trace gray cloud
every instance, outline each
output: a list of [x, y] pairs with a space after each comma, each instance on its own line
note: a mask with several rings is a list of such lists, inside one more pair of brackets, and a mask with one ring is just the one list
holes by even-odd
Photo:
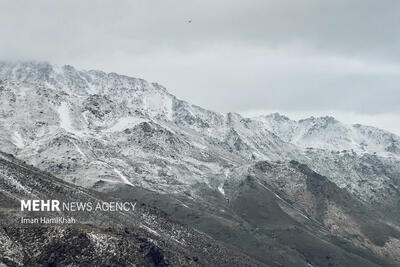
[[[63, 49], [63, 53], [74, 55], [80, 52], [73, 50], [81, 47], [81, 53], [90, 53], [93, 45], [104, 51], [111, 49], [121, 49], [136, 54], [166, 47], [180, 50], [201, 48], [207, 45], [227, 42], [242, 45], [276, 46], [298, 42], [316, 49], [332, 53], [344, 53], [354, 56], [368, 56], [398, 61], [400, 55], [398, 47], [400, 39], [400, 33], [397, 26], [400, 22], [400, 3], [395, 0], [380, 1], [376, 0], [328, 0], [288, 1], [254, 0], [250, 2], [243, 0], [201, 0], [185, 1], [181, 0], [149, 1], [49, 1], [38, 0], [29, 2], [11, 1], [3, 1], [0, 5], [2, 12], [1, 20], [2, 24], [1, 33], [9, 37], [10, 41], [29, 41], [35, 50], [43, 46], [56, 52], [60, 50], [59, 42], [70, 46]], [[184, 23], [189, 19], [193, 19], [193, 24]], [[1, 49], [7, 48], [4, 44]]]
[[181, 0], [91, 1], [10, 1], [0, 1], [0, 59], [28, 59], [47, 60], [60, 64], [72, 64], [79, 68], [94, 68], [126, 74], [162, 83], [174, 94], [193, 103], [218, 111], [244, 111], [257, 109], [286, 111], [331, 110], [369, 114], [400, 113], [400, 32], [400, 2], [396, 0], [379, 1], [375, 0], [310, 0], [306, 1], [236, 0], [199, 0], [185, 1]]

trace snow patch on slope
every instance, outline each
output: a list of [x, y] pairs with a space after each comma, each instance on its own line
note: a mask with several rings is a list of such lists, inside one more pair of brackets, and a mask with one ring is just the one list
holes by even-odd
[[22, 136], [17, 132], [15, 132], [12, 138], [14, 145], [18, 147], [16, 148], [20, 148], [20, 149], [24, 147], [24, 142]]
[[127, 177], [121, 173], [118, 169], [114, 168], [114, 170], [121, 178], [123, 182], [132, 186], [134, 185], [129, 181]]
[[134, 127], [134, 126], [143, 122], [147, 121], [146, 119], [134, 117], [123, 117], [118, 120], [116, 124], [115, 124], [106, 131], [109, 132], [119, 132], [124, 130], [128, 128]]
[[219, 185], [221, 186], [218, 186], [218, 189], [221, 194], [225, 196], [225, 192], [223, 188], [223, 185]]
[[172, 98], [168, 95], [164, 94], [159, 93], [161, 92], [156, 91], [149, 94], [145, 95], [144, 99], [143, 97], [144, 110], [148, 111], [151, 116], [164, 115], [168, 120], [172, 120], [173, 118], [173, 102]]
[[71, 118], [70, 117], [68, 104], [64, 102], [63, 101], [57, 110], [60, 120], [60, 126], [68, 132], [75, 134], [78, 136], [82, 136], [82, 132], [78, 131], [73, 127]]
[[77, 144], [74, 144], [75, 147], [78, 153], [82, 155], [83, 157], [87, 157], [86, 156], [82, 151]]

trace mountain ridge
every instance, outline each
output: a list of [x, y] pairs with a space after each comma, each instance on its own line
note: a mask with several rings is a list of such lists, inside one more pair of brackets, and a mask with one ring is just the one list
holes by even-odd
[[[64, 180], [90, 189], [113, 194], [123, 194], [127, 197], [137, 194], [181, 221], [211, 235], [215, 238], [247, 250], [260, 257], [269, 249], [267, 258], [291, 266], [307, 266], [307, 262], [318, 265], [331, 263], [344, 264], [344, 258], [362, 267], [363, 258], [368, 258], [370, 266], [392, 266], [383, 260], [385, 255], [398, 264], [400, 252], [394, 248], [399, 238], [396, 231], [400, 215], [398, 200], [400, 196], [400, 137], [373, 127], [342, 124], [332, 117], [312, 118], [296, 121], [277, 114], [255, 118], [245, 118], [236, 113], [222, 114], [207, 110], [178, 99], [158, 84], [117, 74], [97, 71], [78, 71], [72, 67], [62, 67], [54, 71], [50, 64], [8, 65], [0, 62], [0, 144], [4, 151]], [[372, 221], [362, 222], [363, 214], [351, 215], [351, 203], [361, 203], [362, 210], [380, 219], [382, 226], [375, 226]], [[279, 219], [286, 223], [282, 229], [270, 223]], [[369, 232], [377, 228], [378, 242]], [[310, 247], [301, 247], [302, 241], [309, 240]], [[262, 207], [268, 207], [272, 217], [262, 211]], [[338, 200], [344, 196], [350, 203], [344, 204]], [[291, 245], [291, 234], [298, 242], [295, 246]], [[250, 209], [248, 203], [253, 203], [257, 209]], [[373, 251], [369, 259], [365, 251]], [[318, 188], [325, 190], [323, 194], [318, 193]], [[282, 256], [291, 253], [287, 260]], [[248, 242], [239, 242], [246, 237]]]

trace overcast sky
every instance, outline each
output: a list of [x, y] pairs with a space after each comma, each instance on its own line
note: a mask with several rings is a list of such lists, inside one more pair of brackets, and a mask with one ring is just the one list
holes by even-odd
[[0, 0], [0, 59], [19, 60], [31, 59], [48, 61], [58, 64], [69, 64], [81, 69], [100, 69], [142, 78], [165, 85], [170, 92], [187, 101], [220, 112], [235, 111], [249, 116], [275, 111], [297, 118], [304, 116], [330, 114], [347, 123], [362, 123], [377, 126], [400, 134], [400, 0], [314, 0], [294, 1], [275, 0], [170, 0], [60, 1], [28, 1]]

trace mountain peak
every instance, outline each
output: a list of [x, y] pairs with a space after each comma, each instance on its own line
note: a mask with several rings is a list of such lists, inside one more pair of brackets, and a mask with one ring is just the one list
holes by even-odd
[[275, 119], [273, 120], [284, 121], [289, 121], [290, 119], [290, 118], [284, 115], [277, 112], [264, 116], [267, 117]]
[[327, 124], [332, 123], [337, 123], [338, 121], [332, 116], [322, 116], [318, 117], [310, 116], [310, 117], [305, 119], [301, 119], [298, 121], [299, 123], [308, 122], [314, 122], [314, 123], [318, 122], [322, 122]]

